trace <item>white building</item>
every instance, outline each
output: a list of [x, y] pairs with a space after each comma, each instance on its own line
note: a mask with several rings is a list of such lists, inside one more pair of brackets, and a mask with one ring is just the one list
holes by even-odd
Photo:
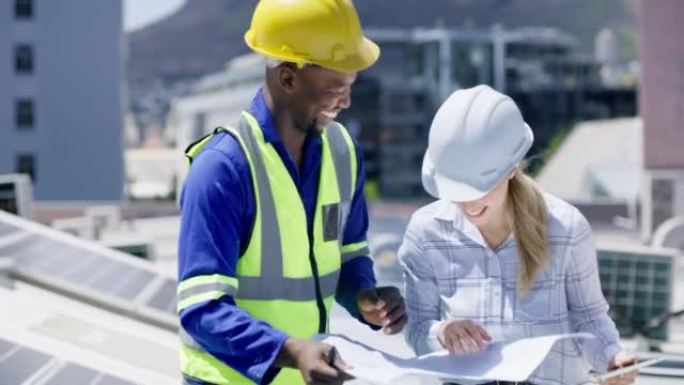
[[125, 161], [127, 177], [125, 190], [127, 199], [157, 199], [170, 197], [174, 194], [176, 173], [177, 164], [183, 160], [183, 152], [173, 148], [130, 148], [125, 151]]
[[643, 172], [643, 124], [640, 118], [622, 118], [606, 120], [583, 122], [574, 127], [557, 151], [548, 161], [537, 177], [537, 181], [544, 190], [564, 199], [575, 203], [590, 202], [617, 202], [633, 205], [637, 204], [640, 191], [640, 182]]
[[[253, 97], [263, 82], [265, 71], [265, 58], [255, 54], [248, 54], [234, 59], [227, 64], [225, 71], [206, 76], [197, 83], [189, 95], [173, 100], [171, 104], [167, 134], [175, 139], [177, 153], [182, 154], [187, 146], [215, 128], [219, 126], [238, 123], [241, 111], [249, 108]], [[179, 193], [187, 171], [187, 163], [183, 160], [178, 162], [178, 189]]]
[[122, 0], [99, 2], [84, 0], [9, 0], [0, 9], [0, 139], [0, 173], [20, 172], [33, 175], [35, 197], [40, 200], [96, 200], [101, 201], [120, 200], [123, 192], [123, 149], [122, 126], [123, 57]]

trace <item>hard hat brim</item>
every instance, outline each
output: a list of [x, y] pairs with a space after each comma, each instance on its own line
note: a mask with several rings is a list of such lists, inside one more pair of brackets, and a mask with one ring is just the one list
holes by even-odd
[[442, 199], [457, 202], [464, 202], [477, 200], [487, 194], [488, 191], [480, 190], [469, 185], [440, 175], [436, 171], [434, 165], [427, 152], [426, 153], [423, 160], [422, 171], [422, 183], [426, 192], [437, 199]]
[[363, 37], [360, 43], [355, 55], [350, 55], [341, 60], [336, 61], [326, 60], [306, 59], [295, 55], [269, 51], [258, 46], [254, 41], [254, 34], [252, 30], [248, 30], [244, 36], [245, 42], [250, 49], [267, 57], [282, 61], [300, 64], [314, 64], [335, 71], [345, 73], [353, 73], [362, 71], [370, 67], [379, 59], [380, 53], [380, 49], [378, 45], [366, 37]]

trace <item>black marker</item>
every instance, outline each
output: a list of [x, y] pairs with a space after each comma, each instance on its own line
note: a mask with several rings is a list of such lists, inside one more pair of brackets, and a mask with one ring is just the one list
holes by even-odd
[[335, 362], [337, 359], [338, 353], [335, 347], [333, 346], [330, 350], [328, 354], [328, 362], [327, 362], [330, 366], [335, 367]]

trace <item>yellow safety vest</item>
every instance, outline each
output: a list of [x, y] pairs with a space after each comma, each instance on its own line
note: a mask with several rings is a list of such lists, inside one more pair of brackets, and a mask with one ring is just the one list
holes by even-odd
[[[237, 278], [218, 274], [192, 277], [178, 283], [178, 312], [195, 304], [229, 295], [234, 297], [238, 306], [247, 311], [255, 318], [263, 321], [293, 337], [306, 339], [327, 331], [329, 314], [338, 281], [341, 263], [354, 257], [368, 255], [367, 242], [342, 245], [342, 237], [356, 183], [357, 162], [354, 145], [346, 129], [336, 121], [326, 127], [322, 136], [322, 159], [312, 235], [308, 231], [306, 213], [297, 188], [275, 148], [264, 140], [262, 131], [256, 119], [244, 111], [238, 128], [222, 127], [189, 147], [186, 153], [190, 162], [217, 132], [226, 131], [238, 140], [248, 160], [256, 201], [255, 221], [248, 246], [240, 257], [237, 266]], [[181, 370], [186, 376], [212, 384], [251, 384], [251, 381], [207, 352], [181, 328]], [[284, 368], [274, 379], [273, 384], [304, 384], [300, 371]]]

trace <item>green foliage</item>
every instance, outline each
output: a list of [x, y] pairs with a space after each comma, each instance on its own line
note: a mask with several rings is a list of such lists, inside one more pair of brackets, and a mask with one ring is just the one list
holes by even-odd
[[533, 159], [530, 163], [526, 171], [533, 177], [537, 175], [559, 149], [576, 123], [573, 123], [565, 128], [558, 130], [550, 139], [547, 147], [539, 157], [538, 159]]
[[364, 193], [366, 200], [370, 202], [379, 200], [381, 197], [380, 189], [378, 181], [374, 179], [366, 179], [364, 189]]

